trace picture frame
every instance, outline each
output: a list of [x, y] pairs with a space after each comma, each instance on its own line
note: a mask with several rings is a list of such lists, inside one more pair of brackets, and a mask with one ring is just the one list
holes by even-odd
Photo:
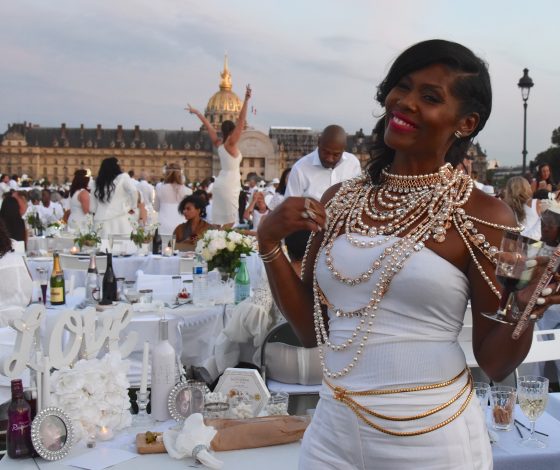
[[61, 409], [56, 407], [49, 407], [44, 409], [34, 418], [31, 428], [31, 436], [33, 446], [38, 455], [47, 460], [52, 461], [59, 460], [67, 456], [73, 444], [74, 436], [74, 432], [72, 422], [68, 415]]
[[182, 422], [192, 414], [196, 412], [200, 412], [204, 402], [204, 396], [202, 391], [197, 387], [188, 382], [182, 382], [175, 385], [169, 394], [168, 399], [168, 408], [171, 418], [178, 422]]

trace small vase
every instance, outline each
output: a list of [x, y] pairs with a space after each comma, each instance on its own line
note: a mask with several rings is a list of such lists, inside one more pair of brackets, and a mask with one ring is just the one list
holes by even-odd
[[141, 246], [138, 247], [138, 254], [142, 256], [144, 256], [148, 254], [150, 250], [150, 243], [142, 243]]

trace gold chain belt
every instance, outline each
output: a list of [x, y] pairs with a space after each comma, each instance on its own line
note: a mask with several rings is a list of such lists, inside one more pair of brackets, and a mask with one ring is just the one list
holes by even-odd
[[[468, 366], [456, 376], [449, 380], [441, 383], [430, 384], [407, 388], [380, 390], [354, 391], [347, 390], [339, 386], [334, 386], [325, 379], [323, 380], [326, 384], [333, 392], [335, 399], [343, 403], [351, 409], [364, 423], [373, 428], [388, 435], [399, 436], [415, 436], [428, 433], [438, 429], [446, 425], [457, 418], [467, 407], [473, 395], [474, 391], [472, 386], [473, 380]], [[467, 382], [456, 395], [446, 402], [434, 408], [416, 415], [410, 416], [388, 416], [371, 410], [355, 401], [351, 396], [374, 396], [390, 394], [415, 392], [435, 389], [447, 387], [460, 379], [466, 372], [468, 375]], [[402, 432], [389, 430], [379, 425], [368, 419], [366, 415], [370, 415], [383, 420], [394, 421], [411, 421], [421, 419], [432, 415], [448, 407], [453, 403], [459, 400], [468, 390], [468, 394], [465, 400], [454, 414], [443, 421], [432, 426], [415, 431]]]

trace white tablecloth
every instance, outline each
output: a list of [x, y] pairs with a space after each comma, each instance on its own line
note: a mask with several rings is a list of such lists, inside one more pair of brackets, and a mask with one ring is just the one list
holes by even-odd
[[[132, 256], [119, 256], [113, 257], [113, 267], [116, 277], [122, 277], [128, 280], [136, 280], [136, 271], [141, 270], [147, 274], [157, 274], [176, 275], [180, 273], [180, 259], [177, 255], [168, 257], [159, 255], [138, 256], [134, 255]], [[38, 280], [36, 269], [40, 267], [45, 267], [52, 268], [52, 259], [47, 257], [41, 257], [39, 258], [27, 258], [27, 263], [33, 278]], [[86, 269], [82, 270], [65, 269], [65, 278], [68, 282], [70, 277], [74, 276], [76, 286], [85, 286]]]
[[[498, 432], [500, 441], [492, 446], [494, 458], [494, 470], [550, 470], [557, 469], [560, 458], [560, 422], [546, 413], [537, 421], [537, 429], [550, 435], [545, 439], [548, 447], [544, 449], [528, 449], [519, 445], [519, 437], [515, 430], [507, 432]], [[224, 462], [223, 470], [240, 470], [253, 469], [282, 470], [297, 469], [300, 443], [294, 443], [285, 445], [273, 446], [264, 448], [215, 453], [216, 457]], [[150, 470], [155, 468], [176, 469], [184, 469], [195, 464], [192, 459], [174, 460], [166, 454], [141, 455], [111, 468], [117, 470]], [[29, 470], [43, 469], [60, 470], [74, 468], [65, 464], [68, 460], [89, 451], [82, 442], [76, 445], [68, 458], [58, 462], [47, 462], [39, 458], [15, 461], [5, 457], [0, 461], [0, 469]], [[135, 453], [134, 440], [135, 430], [126, 430], [111, 441], [98, 443], [95, 452], [104, 447], [120, 448]], [[518, 408], [515, 417], [524, 424], [529, 424]], [[157, 430], [162, 430], [174, 424], [168, 422], [161, 424]], [[412, 451], [403, 446], [403, 452]], [[375, 468], [373, 463], [370, 468]]]
[[[124, 330], [120, 337], [134, 330], [138, 333], [138, 341], [134, 350], [128, 358], [131, 362], [128, 377], [131, 385], [137, 386], [140, 382], [143, 347], [144, 341], [149, 341], [152, 346], [158, 341], [158, 328], [157, 324], [163, 314], [169, 321], [169, 338], [183, 364], [187, 366], [204, 364], [205, 360], [213, 354], [215, 341], [224, 326], [224, 305], [220, 305], [205, 307], [197, 307], [187, 303], [176, 308], [163, 308], [160, 312], [150, 309], [141, 312], [135, 311], [130, 323]], [[80, 296], [68, 296], [66, 306], [48, 306], [46, 318], [42, 334], [44, 347], [49, 338], [58, 314], [67, 309], [72, 309], [84, 298]]]

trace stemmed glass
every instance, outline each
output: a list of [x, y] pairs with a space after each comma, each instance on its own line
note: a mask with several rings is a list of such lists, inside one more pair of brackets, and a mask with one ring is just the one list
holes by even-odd
[[506, 317], [507, 313], [511, 308], [514, 298], [514, 293], [526, 287], [532, 279], [534, 269], [537, 264], [535, 259], [543, 245], [542, 242], [533, 240], [518, 233], [506, 231], [502, 239], [500, 251], [497, 255], [496, 273], [497, 279], [503, 288], [502, 295], [498, 311], [490, 313], [482, 313], [482, 315], [490, 319], [501, 322], [507, 322]]
[[36, 270], [38, 274], [41, 291], [42, 300], [43, 304], [46, 304], [47, 290], [48, 283], [49, 277], [49, 269], [46, 267], [38, 267], [40, 268], [36, 268]]
[[535, 422], [543, 413], [547, 404], [549, 388], [549, 379], [538, 376], [523, 376], [518, 378], [518, 385], [517, 390], [518, 400], [521, 410], [530, 422], [530, 436], [520, 442], [521, 445], [533, 448], [543, 448], [547, 445], [535, 437]]

